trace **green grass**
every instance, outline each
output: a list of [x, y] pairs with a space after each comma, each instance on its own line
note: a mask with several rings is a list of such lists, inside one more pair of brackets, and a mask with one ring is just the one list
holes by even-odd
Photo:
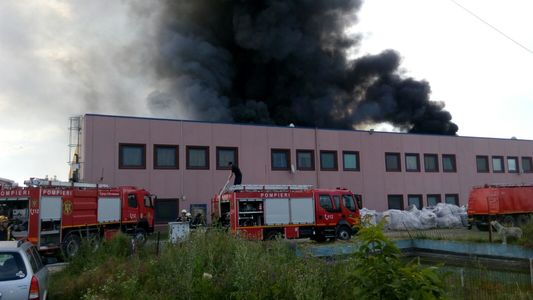
[[337, 299], [352, 298], [361, 292], [360, 288], [352, 282], [357, 266], [353, 257], [345, 261], [333, 262], [309, 256], [297, 257], [294, 250], [295, 244], [281, 240], [266, 242], [260, 242], [243, 240], [217, 230], [210, 230], [206, 232], [192, 232], [188, 240], [177, 245], [165, 244], [158, 257], [155, 256], [154, 242], [148, 243], [131, 256], [129, 249], [130, 244], [128, 236], [118, 235], [112, 240], [107, 242], [95, 252], [90, 251], [88, 247], [83, 246], [80, 252], [64, 270], [53, 275], [51, 279], [50, 299]]

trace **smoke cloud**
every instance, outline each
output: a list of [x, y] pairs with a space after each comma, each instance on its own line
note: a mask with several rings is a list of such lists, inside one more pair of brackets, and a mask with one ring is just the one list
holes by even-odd
[[386, 122], [405, 131], [454, 135], [458, 129], [442, 102], [430, 101], [430, 83], [403, 76], [400, 71], [400, 54], [393, 50], [386, 50], [379, 54], [348, 59], [347, 54], [361, 43], [361, 36], [346, 34], [346, 28], [357, 22], [357, 13], [363, 2], [359, 0], [340, 0], [320, 1], [302, 0], [235, 1], [194, 0], [167, 1], [160, 20], [156, 69], [160, 84], [148, 97], [148, 107], [156, 115], [178, 115], [186, 111], [190, 117], [198, 120], [223, 121], [286, 125], [290, 123], [305, 126], [352, 129], [362, 125]]

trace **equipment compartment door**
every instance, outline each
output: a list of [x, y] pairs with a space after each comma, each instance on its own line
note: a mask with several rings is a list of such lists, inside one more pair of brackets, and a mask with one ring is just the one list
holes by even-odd
[[270, 225], [289, 224], [290, 218], [289, 203], [289, 199], [285, 198], [267, 198], [264, 202], [265, 225]]
[[312, 198], [291, 198], [290, 201], [291, 223], [294, 224], [313, 224], [315, 219], [314, 208], [314, 202]]
[[98, 213], [97, 222], [119, 222], [121, 217], [121, 207], [120, 198], [100, 197], [98, 200]]

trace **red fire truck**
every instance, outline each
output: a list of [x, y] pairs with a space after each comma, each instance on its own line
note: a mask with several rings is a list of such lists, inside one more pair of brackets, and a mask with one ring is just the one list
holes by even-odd
[[137, 240], [144, 241], [147, 233], [153, 232], [154, 226], [154, 210], [153, 205], [155, 198], [146, 190], [128, 186], [111, 188], [105, 185], [98, 184], [63, 182], [35, 179], [24, 182], [28, 187], [18, 187], [0, 189], [0, 214], [8, 218], [10, 222], [10, 235], [17, 239], [26, 239], [35, 244], [41, 252], [51, 253], [61, 250], [68, 257], [74, 255], [78, 249], [83, 238], [96, 243], [103, 238], [110, 239], [118, 230], [133, 235]]
[[359, 208], [361, 199], [345, 188], [329, 189], [316, 189], [309, 185], [235, 185], [215, 196], [212, 201], [212, 209], [214, 221], [230, 228], [231, 232], [251, 239], [264, 240], [272, 239], [279, 235], [288, 239], [299, 238], [310, 238], [317, 241], [321, 241], [338, 238], [344, 240], [350, 239], [351, 235], [355, 233], [354, 225], [358, 224], [360, 219]]
[[508, 226], [525, 225], [533, 214], [533, 186], [521, 185], [484, 185], [486, 186], [474, 187], [470, 193], [468, 203], [468, 213], [470, 226], [475, 225], [481, 230], [488, 230], [488, 226], [489, 220], [496, 220]]

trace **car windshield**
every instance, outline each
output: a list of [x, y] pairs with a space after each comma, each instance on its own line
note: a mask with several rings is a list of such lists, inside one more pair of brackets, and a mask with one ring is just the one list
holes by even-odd
[[26, 277], [26, 269], [23, 261], [20, 254], [12, 252], [0, 252], [0, 281], [5, 281], [21, 279]]

